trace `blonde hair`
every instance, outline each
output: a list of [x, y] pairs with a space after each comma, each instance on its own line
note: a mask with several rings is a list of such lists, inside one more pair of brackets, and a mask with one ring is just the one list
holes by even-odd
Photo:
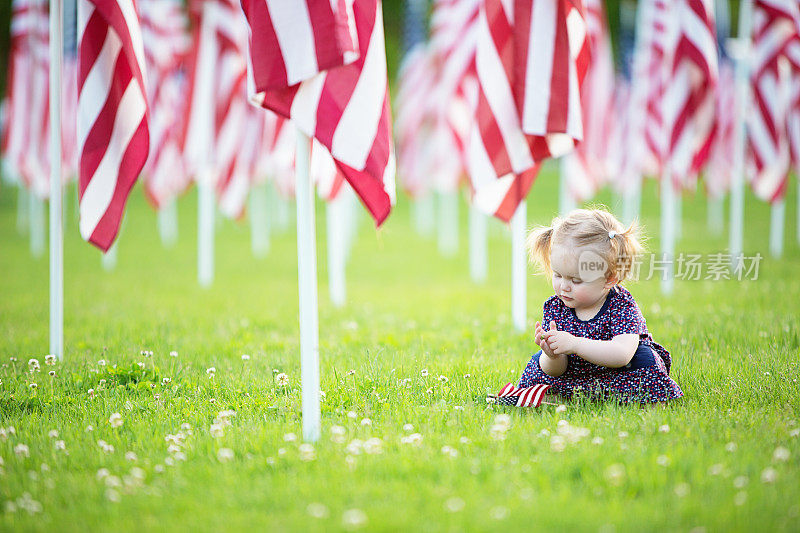
[[564, 218], [555, 217], [549, 226], [539, 226], [530, 231], [527, 240], [529, 258], [532, 263], [538, 264], [548, 276], [552, 275], [550, 257], [553, 246], [559, 244], [570, 243], [578, 247], [588, 247], [602, 257], [608, 266], [606, 273], [606, 280], [614, 278], [621, 283], [631, 275], [634, 261], [644, 249], [640, 235], [640, 228], [635, 220], [627, 228], [609, 212], [604, 209], [575, 209]]

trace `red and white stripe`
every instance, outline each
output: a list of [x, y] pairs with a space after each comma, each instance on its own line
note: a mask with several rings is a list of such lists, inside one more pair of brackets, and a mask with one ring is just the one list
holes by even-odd
[[400, 66], [398, 74], [398, 88], [395, 100], [395, 130], [397, 146], [398, 173], [402, 186], [411, 197], [420, 197], [431, 191], [431, 169], [434, 156], [432, 152], [432, 139], [435, 116], [430, 96], [433, 92], [435, 73], [432, 54], [426, 44], [420, 43], [407, 52]]
[[539, 384], [524, 388], [519, 388], [508, 382], [500, 391], [497, 395], [498, 397], [519, 396], [516, 405], [519, 407], [539, 407], [544, 399], [546, 393], [552, 386], [545, 384]]
[[262, 146], [257, 163], [257, 176], [263, 175], [272, 181], [279, 193], [286, 198], [293, 197], [295, 193], [295, 168], [296, 130], [288, 120], [265, 109], [264, 128], [262, 139]]
[[180, 0], [145, 0], [139, 4], [148, 80], [147, 95], [152, 110], [150, 125], [151, 138], [149, 159], [144, 169], [145, 194], [155, 208], [159, 208], [186, 189], [191, 181], [183, 163], [179, 138], [184, 114], [182, 113], [185, 84], [180, 68], [181, 63], [186, 57], [191, 43], [188, 31], [188, 18]]
[[583, 122], [580, 103], [580, 90], [589, 62], [590, 53], [582, 1], [558, 0], [528, 0], [513, 2], [506, 0], [486, 0], [481, 10], [478, 27], [476, 65], [480, 85], [476, 113], [476, 123], [470, 139], [470, 176], [473, 185], [475, 206], [508, 222], [528, 191], [543, 159], [567, 154], [583, 137]]
[[716, 109], [717, 133], [710, 153], [707, 170], [704, 175], [704, 182], [706, 193], [709, 197], [720, 198], [727, 192], [730, 187], [732, 180], [734, 153], [736, 149], [735, 140], [736, 110], [735, 80], [733, 65], [729, 62], [724, 62], [720, 64], [719, 83], [716, 99], [717, 103]]
[[34, 19], [31, 2], [27, 0], [13, 0], [10, 35], [9, 66], [6, 93], [6, 117], [3, 131], [2, 148], [4, 173], [14, 181], [28, 183], [23, 174], [23, 168], [27, 150], [30, 131], [30, 104], [33, 67], [29, 41]]
[[[316, 139], [330, 151], [337, 165], [379, 225], [386, 219], [395, 200], [395, 172], [381, 5], [377, 0], [354, 0], [351, 6], [343, 0], [336, 3], [343, 8], [331, 13], [331, 2], [297, 2], [285, 0], [243, 0], [243, 7], [251, 28], [250, 59], [254, 102], [291, 120], [300, 131]], [[319, 18], [339, 29], [328, 41], [317, 23]], [[358, 46], [358, 58], [351, 62], [353, 51], [342, 45], [348, 35]], [[328, 70], [331, 62], [345, 65]], [[342, 14], [353, 14], [343, 23]], [[354, 27], [356, 33], [344, 32]]]
[[782, 199], [785, 194], [791, 160], [788, 133], [792, 126], [786, 122], [792, 96], [793, 58], [792, 44], [798, 41], [798, 3], [793, 0], [758, 0], [754, 3], [753, 20], [753, 52], [751, 78], [753, 105], [747, 119], [747, 127], [749, 151], [748, 177], [755, 193], [759, 198], [772, 202]]
[[128, 195], [146, 161], [149, 149], [148, 111], [145, 84], [145, 66], [144, 49], [136, 6], [134, 0], [78, 0], [78, 80], [79, 94], [78, 117], [78, 140], [81, 151], [79, 175], [80, 203], [80, 232], [84, 238], [106, 252], [116, 238]]
[[617, 145], [612, 151], [609, 147], [615, 108], [615, 86], [613, 58], [605, 13], [601, 0], [585, 0], [586, 21], [592, 61], [581, 91], [581, 101], [584, 124], [584, 139], [564, 160], [568, 192], [576, 203], [587, 201], [595, 195], [597, 191], [610, 177], [611, 151], [622, 152]]
[[713, 0], [676, 0], [668, 16], [669, 54], [670, 75], [663, 96], [663, 116], [667, 134], [670, 171], [674, 183], [691, 186], [707, 159], [715, 133], [716, 98], [715, 93], [718, 81], [718, 59]]

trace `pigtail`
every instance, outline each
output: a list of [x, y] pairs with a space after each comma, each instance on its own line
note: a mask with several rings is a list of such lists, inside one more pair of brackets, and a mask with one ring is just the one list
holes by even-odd
[[612, 241], [612, 249], [615, 253], [617, 259], [616, 264], [616, 276], [619, 283], [632, 276], [637, 276], [633, 269], [637, 258], [644, 250], [641, 234], [641, 230], [638, 222], [634, 220], [627, 229], [619, 233]]
[[550, 271], [550, 257], [554, 228], [558, 219], [554, 219], [553, 225], [549, 227], [540, 226], [531, 230], [527, 238], [526, 246], [528, 250], [529, 261], [539, 266], [541, 270], [549, 275]]

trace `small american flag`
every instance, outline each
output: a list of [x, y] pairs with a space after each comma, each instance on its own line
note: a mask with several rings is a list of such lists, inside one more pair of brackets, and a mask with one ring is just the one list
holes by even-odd
[[523, 388], [519, 388], [511, 383], [507, 383], [496, 395], [487, 397], [494, 399], [497, 404], [506, 406], [529, 407], [539, 407], [543, 402], [545, 395], [552, 386], [545, 384], [539, 384], [529, 387]]

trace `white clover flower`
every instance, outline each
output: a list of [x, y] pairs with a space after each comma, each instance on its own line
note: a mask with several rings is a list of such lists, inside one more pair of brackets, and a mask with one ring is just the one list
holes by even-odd
[[106, 379], [100, 379], [98, 385], [100, 389], [104, 388], [104, 387], [106, 383]]
[[347, 445], [346, 449], [347, 453], [351, 455], [358, 455], [361, 453], [363, 446], [363, 442], [358, 439], [354, 439]]
[[121, 500], [120, 494], [117, 490], [110, 488], [108, 488], [105, 492], [105, 497], [110, 501], [115, 503], [119, 503]]
[[31, 382], [29, 385], [30, 388], [32, 389], [36, 389], [38, 386], [39, 385], [35, 382]]
[[357, 418], [357, 414], [356, 412], [351, 410], [352, 411], [348, 411], [347, 416], [348, 418], [353, 419], [353, 420]]
[[49, 354], [45, 355], [45, 364], [48, 365], [55, 365], [56, 363], [56, 358], [54, 354]]
[[669, 465], [670, 461], [669, 457], [665, 455], [662, 454], [657, 457], [656, 461], [659, 466], [666, 467]]
[[280, 373], [275, 376], [275, 380], [278, 386], [282, 387], [286, 387], [289, 383], [289, 379], [286, 373]]
[[206, 369], [206, 372], [209, 378], [213, 378], [214, 377], [216, 372], [216, 368], [214, 367], [210, 367]]
[[216, 438], [220, 438], [224, 436], [224, 430], [222, 425], [220, 424], [211, 424], [209, 431], [212, 437]]
[[462, 444], [468, 444], [470, 443], [470, 439], [469, 438], [465, 436], [461, 436], [458, 441]]
[[374, 437], [367, 440], [363, 443], [363, 448], [366, 453], [372, 455], [381, 454], [383, 451], [383, 442], [380, 438]]
[[106, 443], [102, 448], [104, 452], [104, 453], [109, 454], [113, 453], [115, 450], [114, 446]]
[[49, 437], [54, 439], [58, 437], [59, 436], [59, 432], [57, 430], [53, 429], [49, 431], [48, 434]]
[[55, 449], [59, 451], [63, 451], [66, 449], [65, 442], [64, 440], [56, 440], [54, 444]]
[[141, 481], [145, 479], [146, 475], [145, 471], [142, 468], [134, 466], [135, 467], [132, 467], [130, 471], [130, 475], [135, 479]]
[[361, 425], [364, 426], [370, 426], [372, 425], [372, 421], [368, 418], [363, 418], [360, 422]]
[[777, 471], [771, 467], [766, 467], [762, 472], [760, 478], [762, 483], [766, 484], [775, 482], [777, 478]]
[[409, 444], [417, 447], [421, 446], [423, 438], [420, 433], [413, 433], [409, 435], [402, 437], [399, 441], [403, 444]]
[[347, 376], [351, 376], [355, 374], [355, 371], [356, 370], [353, 369], [349, 370], [346, 374]]
[[14, 447], [14, 453], [19, 457], [25, 457], [25, 458], [29, 457], [29, 449], [27, 445], [20, 443], [15, 446]]
[[458, 455], [458, 451], [454, 448], [448, 445], [446, 445], [441, 448], [441, 453], [448, 456], [452, 458], [456, 458]]
[[54, 377], [55, 377], [56, 373], [54, 370], [50, 370], [48, 373], [48, 374], [51, 378]]
[[297, 438], [296, 434], [289, 432], [291, 433], [287, 433], [283, 436], [283, 440], [286, 442], [293, 442], [297, 440]]
[[595, 445], [602, 445], [604, 441], [605, 440], [601, 437], [597, 436], [593, 438], [591, 442]]
[[134, 462], [138, 460], [138, 457], [136, 453], [132, 451], [127, 451], [124, 456], [127, 461]]
[[87, 425], [85, 429], [85, 432], [92, 432], [94, 429], [92, 425]]
[[110, 416], [108, 421], [111, 426], [115, 428], [120, 427], [123, 423], [123, 419], [120, 413], [116, 412], [118, 413], [114, 413]]
[[178, 352], [176, 351], [170, 351], [169, 355], [171, 356], [169, 357], [178, 357]]
[[666, 424], [662, 424], [664, 425], [659, 426], [658, 430], [662, 433], [668, 433], [670, 430], [670, 426]]
[[165, 386], [171, 383], [172, 379], [168, 377], [164, 377], [162, 380], [162, 386]]
[[737, 445], [735, 442], [728, 442], [725, 447], [726, 451], [730, 452], [734, 452], [736, 451], [738, 446]]
[[186, 461], [186, 455], [181, 451], [176, 451], [172, 456], [175, 460], [180, 461]]
[[623, 464], [616, 463], [609, 466], [605, 471], [605, 477], [608, 482], [613, 485], [618, 486], [624, 481], [625, 475], [625, 468]]
[[191, 432], [192, 428], [191, 424], [187, 423], [182, 423], [181, 425], [181, 429], [182, 431]]
[[366, 524], [368, 519], [366, 514], [359, 509], [349, 509], [344, 512], [342, 516], [342, 522], [345, 527], [349, 529], [353, 529], [361, 527]]
[[740, 506], [744, 504], [746, 501], [747, 497], [747, 493], [743, 491], [739, 491], [734, 497], [734, 503], [736, 506]]
[[443, 375], [439, 375], [437, 379], [441, 382], [446, 383], [450, 380], [449, 379], [448, 377]]
[[414, 426], [412, 424], [408, 423], [406, 423], [403, 427], [402, 429], [407, 432], [412, 431], [414, 430]]
[[248, 354], [242, 354], [241, 356], [241, 360], [244, 362], [246, 362], [250, 360], [251, 358], [252, 357]]
[[562, 452], [566, 447], [566, 440], [564, 436], [560, 435], [551, 436], [550, 446], [552, 451], [557, 452]]
[[733, 481], [733, 485], [734, 487], [739, 489], [743, 488], [748, 484], [749, 480], [747, 476], [737, 476]]
[[463, 377], [465, 379], [469, 379], [471, 378], [471, 374], [467, 373], [468, 374], [464, 374]]
[[426, 393], [430, 395], [434, 393], [434, 389], [435, 388], [431, 387], [426, 390]]
[[312, 461], [316, 459], [316, 453], [313, 445], [308, 443], [303, 443], [298, 446], [299, 457], [301, 461], [307, 462]]
[[323, 504], [319, 503], [310, 503], [307, 507], [307, 511], [309, 515], [315, 518], [321, 519], [329, 517], [329, 511], [327, 507]]
[[28, 361], [28, 366], [30, 367], [34, 367], [38, 368], [40, 365], [38, 359], [34, 358], [30, 358]]
[[774, 451], [773, 456], [773, 460], [783, 462], [787, 461], [790, 457], [790, 451], [786, 448], [782, 446], [778, 446]]
[[110, 473], [108, 469], [104, 468], [101, 468], [97, 471], [96, 476], [97, 480], [101, 480], [110, 475]]
[[228, 448], [220, 448], [217, 453], [217, 457], [220, 462], [228, 462], [234, 459], [234, 451]]
[[490, 511], [490, 516], [495, 520], [503, 520], [508, 517], [509, 511], [507, 507], [499, 506], [493, 507]]
[[105, 359], [101, 359], [97, 361], [98, 366], [104, 367], [107, 365], [107, 361]]
[[445, 501], [445, 509], [448, 511], [453, 513], [461, 511], [465, 507], [465, 503], [463, 499], [456, 497], [452, 497]]
[[689, 484], [684, 482], [679, 484], [675, 486], [674, 491], [677, 496], [681, 498], [686, 497], [690, 492], [691, 488]]
[[430, 374], [429, 373], [427, 368], [423, 369], [420, 371], [421, 376], [426, 377]]

